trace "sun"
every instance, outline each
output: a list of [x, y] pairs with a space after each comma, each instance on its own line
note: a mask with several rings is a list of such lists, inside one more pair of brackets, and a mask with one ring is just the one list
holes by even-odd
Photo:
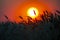
[[29, 8], [27, 11], [27, 15], [32, 18], [36, 18], [37, 17], [39, 13], [37, 8], [33, 7]]

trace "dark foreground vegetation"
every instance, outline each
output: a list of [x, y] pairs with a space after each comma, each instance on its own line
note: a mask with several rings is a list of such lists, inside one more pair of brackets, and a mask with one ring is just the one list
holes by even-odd
[[[54, 13], [56, 15], [53, 15], [53, 13], [47, 11], [42, 12], [45, 14], [43, 15], [41, 15], [42, 20], [36, 20], [36, 18], [34, 22], [30, 21], [33, 19], [29, 17], [28, 18], [28, 23], [24, 22], [26, 21], [22, 21], [22, 22], [17, 24], [15, 21], [14, 23], [9, 21], [5, 22], [4, 24], [4, 22], [0, 23], [0, 40], [60, 40], [60, 11], [56, 10], [56, 13]], [[6, 16], [4, 17], [8, 20], [8, 17]], [[20, 15], [19, 18], [21, 18], [23, 20], [23, 19]]]

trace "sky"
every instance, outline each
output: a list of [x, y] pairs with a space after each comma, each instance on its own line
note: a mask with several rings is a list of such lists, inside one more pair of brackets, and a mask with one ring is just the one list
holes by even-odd
[[33, 6], [35, 6], [39, 8], [41, 7], [39, 6], [43, 7], [41, 6], [48, 8], [48, 10], [55, 11], [56, 10], [60, 10], [60, 0], [0, 0], [0, 21], [6, 21], [6, 18], [4, 18], [4, 15], [7, 15], [9, 18], [9, 20], [13, 20], [12, 21], [16, 19], [17, 19], [18, 21], [17, 16], [21, 15], [24, 16], [25, 14], [24, 15], [22, 14], [26, 12], [25, 9], [26, 9], [30, 6], [28, 5]]

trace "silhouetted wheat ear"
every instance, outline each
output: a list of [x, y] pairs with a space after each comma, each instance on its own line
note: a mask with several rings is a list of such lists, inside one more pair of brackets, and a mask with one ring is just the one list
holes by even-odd
[[21, 17], [20, 15], [19, 18], [23, 19], [22, 15]]
[[47, 9], [46, 12], [47, 13], [48, 13]]
[[42, 20], [45, 21], [44, 17], [46, 16], [41, 15]]
[[34, 11], [33, 9], [34, 15], [36, 15], [35, 9]]
[[43, 10], [44, 16], [46, 16], [45, 10], [44, 12]]
[[56, 12], [60, 14], [60, 11], [56, 10]]
[[28, 16], [27, 15], [28, 19], [32, 19], [32, 18]]
[[8, 19], [8, 18], [5, 14], [5, 18]]
[[47, 17], [49, 13], [46, 9], [45, 13], [46, 11], [46, 15]]

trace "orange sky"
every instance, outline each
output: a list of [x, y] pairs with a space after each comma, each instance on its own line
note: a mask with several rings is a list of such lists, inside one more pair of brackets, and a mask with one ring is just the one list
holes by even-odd
[[40, 15], [42, 12], [42, 11], [46, 9], [50, 11], [54, 10], [59, 8], [60, 6], [56, 4], [59, 4], [59, 1], [55, 0], [2, 0], [1, 5], [1, 10], [0, 15], [1, 13], [0, 17], [0, 21], [6, 21], [6, 18], [5, 20], [4, 15], [7, 15], [9, 18], [9, 20], [14, 21], [20, 21], [19, 17], [17, 16], [23, 16], [25, 18], [27, 15], [26, 10], [27, 12], [27, 9], [31, 7], [35, 7], [38, 8]]
[[48, 10], [48, 7], [44, 5], [44, 4], [37, 1], [27, 1], [25, 2], [20, 5], [18, 5], [15, 11], [15, 12], [14, 16], [16, 16], [15, 19], [16, 17], [17, 21], [20, 21], [20, 18], [17, 16], [22, 16], [26, 21], [26, 17], [27, 15], [28, 17], [27, 12], [30, 7], [34, 7], [38, 9], [40, 14], [41, 14], [43, 10]]

